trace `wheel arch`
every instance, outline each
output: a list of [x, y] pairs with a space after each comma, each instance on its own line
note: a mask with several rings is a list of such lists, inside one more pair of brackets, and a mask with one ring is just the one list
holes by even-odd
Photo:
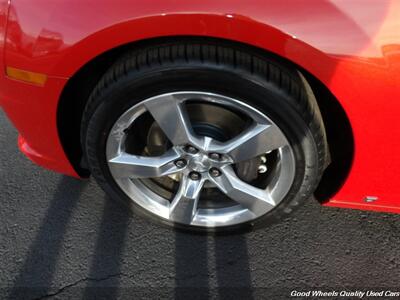
[[[80, 142], [80, 128], [83, 110], [92, 90], [103, 75], [114, 62], [125, 53], [138, 48], [172, 41], [185, 39], [189, 41], [217, 41], [251, 49], [300, 71], [310, 85], [315, 95], [325, 124], [331, 157], [331, 163], [326, 170], [315, 194], [316, 198], [320, 201], [326, 201], [337, 192], [345, 181], [350, 171], [354, 153], [354, 139], [349, 118], [339, 101], [322, 81], [318, 79], [316, 74], [311, 72], [289, 58], [278, 55], [268, 49], [240, 41], [216, 37], [200, 36], [162, 36], [137, 41], [117, 46], [106, 51], [96, 56], [80, 67], [69, 79], [61, 94], [57, 110], [57, 125], [60, 139], [65, 152], [72, 165], [79, 175], [83, 177], [89, 176], [86, 163], [83, 157]], [[299, 46], [309, 50], [309, 46], [299, 42]], [[312, 51], [319, 52], [314, 48]]]

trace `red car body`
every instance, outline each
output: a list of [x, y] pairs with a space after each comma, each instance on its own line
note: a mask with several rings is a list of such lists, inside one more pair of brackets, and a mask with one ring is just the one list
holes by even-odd
[[[400, 168], [400, 139], [400, 122], [398, 117], [400, 110], [400, 2], [396, 0], [303, 0], [290, 1], [270, 0], [235, 1], [230, 0], [212, 1], [156, 0], [152, 1], [126, 0], [10, 0], [0, 0], [0, 57], [0, 100], [1, 105], [20, 133], [19, 148], [33, 161], [47, 168], [73, 176], [79, 176], [65, 149], [59, 130], [60, 98], [71, 80], [87, 65], [102, 55], [125, 45], [133, 45], [142, 41], [164, 37], [199, 36], [229, 40], [250, 45], [275, 54], [303, 69], [330, 91], [345, 113], [350, 124], [353, 142], [351, 157], [351, 166], [342, 179], [343, 183], [324, 205], [400, 213], [400, 185], [397, 178]], [[32, 72], [47, 79], [40, 85], [13, 79], [5, 74], [8, 67]], [[330, 144], [331, 148], [340, 147], [340, 139], [337, 145]]]

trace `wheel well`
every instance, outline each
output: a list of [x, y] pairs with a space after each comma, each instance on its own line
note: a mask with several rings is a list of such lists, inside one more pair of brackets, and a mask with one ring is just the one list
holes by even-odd
[[85, 160], [83, 154], [80, 139], [80, 129], [83, 112], [87, 101], [93, 89], [107, 70], [125, 50], [121, 47], [106, 53], [95, 58], [84, 66], [73, 76], [69, 79], [61, 95], [57, 110], [57, 125], [60, 138], [63, 148], [69, 160], [78, 174], [83, 177], [88, 177], [90, 174]]
[[353, 161], [354, 149], [354, 143], [353, 134], [350, 122], [344, 110], [336, 98], [325, 85], [306, 71], [302, 70], [302, 72], [312, 89], [318, 104], [324, 123], [330, 154], [330, 158], [331, 162], [326, 169], [318, 186], [314, 194], [318, 201], [324, 202], [330, 199], [340, 188], [344, 183], [349, 173]]
[[265, 50], [231, 41], [209, 38], [179, 37], [175, 38], [160, 38], [136, 42], [113, 49], [95, 58], [84, 66], [70, 78], [60, 97], [57, 114], [57, 123], [60, 139], [67, 157], [79, 175], [83, 177], [89, 176], [87, 164], [84, 158], [80, 141], [80, 130], [82, 115], [87, 101], [96, 84], [115, 61], [128, 51], [149, 45], [154, 45], [179, 39], [196, 40], [196, 42], [218, 41], [232, 44], [256, 51], [262, 55], [267, 55], [286, 65], [301, 71], [310, 85], [315, 95], [324, 121], [331, 157], [331, 163], [327, 168], [315, 193], [316, 198], [320, 201], [324, 201], [330, 198], [343, 184], [350, 170], [354, 151], [354, 142], [350, 123], [343, 109], [335, 97], [326, 86], [311, 74], [289, 61]]

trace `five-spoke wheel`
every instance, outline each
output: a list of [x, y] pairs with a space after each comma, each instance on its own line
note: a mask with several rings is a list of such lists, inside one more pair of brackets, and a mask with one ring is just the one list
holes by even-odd
[[[146, 99], [128, 110], [117, 120], [110, 132], [107, 143], [107, 158], [112, 175], [120, 187], [135, 201], [145, 209], [161, 217], [177, 223], [209, 227], [233, 225], [251, 220], [263, 215], [275, 207], [285, 196], [293, 180], [295, 165], [293, 154], [288, 141], [282, 131], [263, 113], [235, 99], [216, 94], [201, 92], [173, 92]], [[137, 155], [128, 152], [126, 144], [130, 130], [141, 116], [149, 113], [169, 141], [170, 147], [159, 156]], [[238, 114], [248, 119], [244, 126], [236, 136], [224, 141], [214, 138], [213, 129], [217, 124], [208, 124], [206, 115], [202, 120], [192, 121], [186, 107], [193, 103], [200, 106], [216, 107], [220, 110]], [[260, 165], [267, 155], [276, 151], [275, 162], [267, 179], [268, 184], [263, 187], [256, 186], [239, 178], [236, 172], [236, 165], [242, 162], [257, 159]], [[178, 187], [171, 199], [166, 199], [140, 180], [144, 178], [151, 179], [167, 176], [177, 179]], [[199, 205], [202, 190], [216, 188], [235, 202], [218, 208]], [[197, 122], [211, 127], [208, 135], [201, 135], [195, 130]], [[267, 177], [265, 173], [259, 176]]]

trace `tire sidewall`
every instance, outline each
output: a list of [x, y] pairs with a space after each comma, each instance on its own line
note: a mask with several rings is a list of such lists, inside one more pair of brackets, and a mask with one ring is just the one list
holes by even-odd
[[[112, 198], [121, 200], [134, 210], [145, 216], [162, 223], [172, 225], [176, 228], [206, 231], [228, 231], [240, 228], [244, 229], [256, 227], [274, 222], [281, 219], [297, 207], [309, 197], [317, 183], [318, 171], [317, 147], [303, 112], [299, 110], [294, 97], [263, 77], [245, 71], [224, 66], [193, 64], [184, 66], [170, 65], [129, 73], [114, 84], [105, 88], [99, 96], [91, 103], [92, 107], [83, 139], [87, 157], [92, 174], [100, 184]], [[157, 95], [178, 91], [200, 91], [224, 95], [241, 101], [253, 107], [268, 116], [283, 132], [287, 138], [292, 148], [296, 163], [295, 178], [288, 193], [276, 208], [259, 218], [246, 223], [232, 226], [215, 228], [202, 228], [177, 224], [157, 217], [138, 205], [121, 190], [111, 175], [106, 158], [106, 144], [109, 133], [113, 125], [123, 113], [133, 106], [144, 100]]]

